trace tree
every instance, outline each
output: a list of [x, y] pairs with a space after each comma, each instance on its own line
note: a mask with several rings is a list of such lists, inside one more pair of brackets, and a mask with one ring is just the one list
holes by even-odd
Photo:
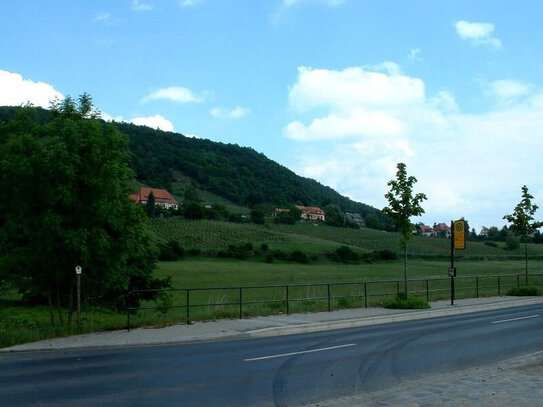
[[365, 223], [366, 227], [374, 229], [379, 229], [379, 230], [383, 228], [383, 225], [378, 215], [374, 212], [371, 212], [366, 215], [365, 219]]
[[525, 184], [522, 188], [522, 198], [515, 208], [513, 214], [506, 215], [502, 218], [511, 224], [509, 229], [516, 235], [522, 239], [524, 243], [525, 253], [525, 283], [528, 284], [528, 260], [527, 247], [528, 239], [533, 236], [534, 232], [538, 229], [543, 226], [543, 222], [537, 221], [534, 220], [534, 215], [538, 208], [539, 207], [531, 202], [534, 198], [528, 191], [528, 189]]
[[148, 196], [147, 199], [146, 208], [146, 212], [149, 218], [154, 218], [156, 215], [156, 205], [154, 193], [151, 191]]
[[407, 244], [412, 235], [415, 226], [411, 223], [410, 218], [414, 216], [419, 216], [424, 213], [424, 209], [420, 205], [421, 202], [427, 199], [426, 195], [422, 193], [413, 194], [413, 187], [417, 180], [414, 176], [407, 176], [406, 165], [403, 163], [397, 163], [397, 169], [396, 178], [386, 183], [391, 189], [385, 196], [390, 205], [383, 209], [383, 213], [391, 218], [400, 234], [400, 247], [404, 252], [404, 290], [406, 298], [408, 294], [407, 277]]
[[51, 311], [51, 323], [56, 323], [52, 307], [57, 309], [59, 323], [65, 323], [61, 308], [68, 308], [68, 323], [71, 319], [76, 279], [74, 267], [79, 264], [83, 270], [83, 299], [98, 298], [103, 305], [120, 306], [123, 302], [126, 291], [133, 288], [162, 288], [169, 282], [152, 277], [157, 255], [152, 236], [147, 229], [144, 211], [128, 199], [132, 188], [133, 171], [127, 166], [130, 158], [127, 146], [127, 138], [113, 125], [97, 120], [99, 114], [92, 106], [91, 97], [85, 94], [75, 101], [71, 97], [52, 103], [52, 112], [46, 120], [36, 120], [37, 110], [31, 107], [24, 108], [15, 120], [0, 125], [0, 188], [9, 199], [0, 199], [0, 269], [29, 301], [48, 303]]
[[345, 214], [341, 210], [338, 206], [333, 204], [328, 204], [324, 209], [325, 214], [326, 224], [339, 227], [345, 226], [346, 220]]

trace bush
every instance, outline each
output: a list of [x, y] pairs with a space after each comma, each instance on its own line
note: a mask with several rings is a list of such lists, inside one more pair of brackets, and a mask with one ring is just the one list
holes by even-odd
[[355, 263], [359, 262], [360, 259], [360, 255], [349, 247], [347, 246], [340, 246], [335, 252], [335, 258], [344, 263]]
[[381, 260], [397, 260], [397, 253], [391, 250], [385, 249], [384, 250], [380, 250], [375, 252], [378, 259]]
[[275, 259], [282, 260], [286, 259], [287, 257], [286, 253], [281, 250], [277, 249], [273, 251], [273, 256]]
[[505, 250], [512, 251], [517, 250], [520, 246], [520, 241], [518, 237], [511, 233], [507, 235], [506, 241], [506, 245]]
[[184, 250], [179, 244], [176, 240], [171, 240], [165, 244], [158, 244], [159, 250], [159, 260], [164, 261], [176, 261], [184, 256]]
[[383, 307], [390, 309], [426, 309], [431, 308], [427, 301], [418, 297], [406, 297], [405, 294], [399, 294], [393, 299], [384, 302]]
[[305, 264], [309, 263], [309, 259], [307, 255], [301, 251], [299, 250], [295, 250], [289, 255], [288, 260], [294, 261], [300, 263]]
[[486, 241], [485, 240], [484, 245], [491, 247], [497, 248], [498, 246], [498, 244], [496, 242], [492, 241]]
[[254, 255], [252, 243], [245, 243], [247, 244], [242, 244], [238, 246], [232, 244], [228, 246], [228, 250], [219, 252], [217, 257], [226, 258], [233, 258], [243, 260], [253, 256]]
[[530, 287], [520, 287], [518, 288], [516, 287], [509, 290], [506, 295], [511, 296], [541, 296], [541, 290], [536, 287], [532, 286], [528, 286]]

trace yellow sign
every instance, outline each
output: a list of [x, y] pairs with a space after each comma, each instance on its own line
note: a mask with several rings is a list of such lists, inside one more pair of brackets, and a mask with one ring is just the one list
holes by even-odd
[[466, 238], [465, 221], [463, 220], [458, 220], [453, 222], [453, 230], [454, 248], [457, 250], [461, 250], [465, 249], [466, 245]]

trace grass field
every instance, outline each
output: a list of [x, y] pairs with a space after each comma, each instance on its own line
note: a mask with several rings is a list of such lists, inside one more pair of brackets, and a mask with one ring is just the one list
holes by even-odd
[[[241, 224], [207, 220], [189, 221], [179, 218], [153, 219], [149, 224], [160, 242], [175, 240], [185, 249], [214, 250], [224, 249], [230, 244], [238, 245], [249, 242], [256, 246], [265, 243], [273, 250], [301, 250], [309, 254], [317, 254], [333, 250], [342, 245], [347, 245], [362, 251], [386, 250], [398, 252], [398, 234], [365, 228], [355, 229], [331, 227], [323, 224], [301, 223], [294, 225], [277, 225], [270, 223], [265, 225]], [[498, 243], [498, 247], [492, 247], [480, 242], [467, 242], [467, 249], [456, 253], [456, 258], [477, 259], [520, 259], [524, 257], [523, 247], [513, 251], [505, 251], [503, 243]], [[408, 252], [411, 257], [440, 257], [445, 258], [450, 256], [450, 239], [413, 236], [409, 243]], [[530, 257], [543, 256], [543, 245], [528, 244], [528, 253]]]
[[[362, 306], [380, 304], [385, 297], [395, 295], [403, 275], [403, 264], [401, 260], [354, 264], [344, 264], [321, 260], [306, 264], [287, 262], [266, 263], [260, 259], [245, 260], [221, 259], [204, 255], [175, 262], [159, 262], [157, 276], [171, 276], [173, 287], [187, 289], [222, 287], [236, 287], [219, 290], [201, 290], [191, 292], [191, 304], [200, 305], [191, 311], [190, 320], [200, 320], [239, 316], [240, 292], [244, 305], [241, 315], [246, 316], [285, 312], [302, 312]], [[177, 240], [184, 249], [199, 249], [204, 253], [220, 250], [232, 244], [252, 243], [257, 248], [264, 242], [272, 250], [301, 250], [309, 254], [320, 254], [333, 251], [343, 244], [363, 253], [378, 250], [398, 251], [398, 234], [367, 229], [344, 229], [308, 223], [291, 226], [270, 224], [265, 226], [209, 221], [186, 221], [178, 218], [154, 219], [151, 225], [159, 241]], [[51, 337], [123, 328], [126, 323], [126, 314], [98, 308], [82, 307], [82, 327], [51, 327], [47, 307], [30, 307], [19, 302], [16, 294], [9, 293], [0, 299], [0, 347]], [[458, 273], [457, 284], [457, 297], [474, 296], [476, 282], [479, 296], [505, 294], [506, 288], [515, 286], [519, 280], [508, 275], [524, 272], [523, 248], [513, 252], [504, 251], [503, 247], [491, 247], [479, 242], [468, 242], [466, 251], [456, 252], [455, 261]], [[446, 239], [414, 237], [409, 246], [408, 274], [411, 281], [409, 293], [424, 296], [428, 284], [430, 292], [428, 300], [447, 298], [449, 286], [447, 272], [449, 267], [450, 241]], [[145, 304], [153, 308], [133, 315], [131, 322], [133, 326], [170, 324], [186, 321], [186, 291], [179, 291], [158, 302]], [[529, 273], [543, 273], [543, 245], [529, 245]], [[245, 288], [240, 291], [238, 287], [279, 285], [275, 288]], [[285, 285], [289, 285], [289, 303], [285, 301]], [[388, 283], [374, 283], [378, 280], [388, 280]], [[427, 283], [425, 279], [442, 279]], [[501, 291], [496, 290], [499, 282], [502, 286]], [[543, 280], [533, 281], [538, 284], [543, 284]], [[329, 293], [332, 299], [327, 301]]]

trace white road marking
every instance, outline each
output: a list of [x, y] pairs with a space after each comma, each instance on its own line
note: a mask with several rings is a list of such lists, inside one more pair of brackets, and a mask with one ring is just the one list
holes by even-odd
[[285, 357], [303, 354], [319, 352], [337, 349], [349, 347], [356, 346], [356, 344], [353, 343], [349, 344], [335, 346], [308, 350], [281, 354], [272, 355], [260, 357], [244, 359], [245, 362], [256, 361], [276, 358]]
[[516, 321], [520, 320], [533, 318], [541, 316], [538, 314], [534, 315], [533, 315], [521, 317], [508, 319], [496, 321], [493, 321], [492, 324], [502, 323]]

